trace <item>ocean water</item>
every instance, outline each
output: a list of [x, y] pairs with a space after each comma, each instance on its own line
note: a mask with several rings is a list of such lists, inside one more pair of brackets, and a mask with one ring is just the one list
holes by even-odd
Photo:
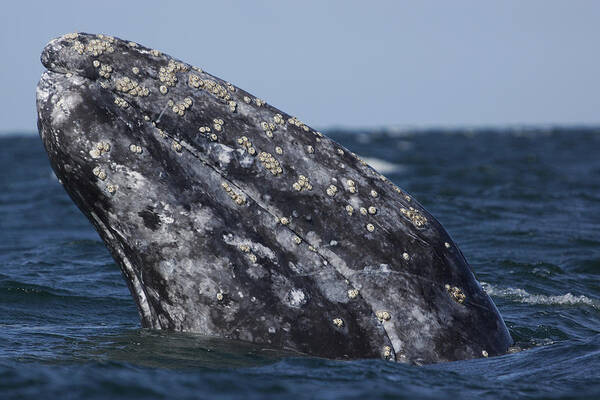
[[0, 137], [0, 399], [13, 398], [93, 398], [322, 399], [415, 399], [446, 398], [469, 399], [580, 399], [600, 399], [600, 129], [516, 128], [492, 130], [389, 131], [328, 131], [329, 135], [361, 156], [420, 201], [450, 232], [502, 314], [521, 352], [490, 358], [417, 367], [376, 360], [336, 361], [290, 355], [242, 343], [210, 339], [196, 335], [140, 329], [137, 312], [120, 273], [95, 231], [67, 196], [52, 173], [40, 140], [36, 135], [8, 135]]

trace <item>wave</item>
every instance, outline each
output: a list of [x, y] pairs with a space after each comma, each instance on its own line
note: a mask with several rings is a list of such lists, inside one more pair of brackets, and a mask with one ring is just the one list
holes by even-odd
[[365, 157], [361, 156], [362, 159], [368, 164], [380, 173], [382, 174], [395, 173], [403, 171], [405, 167], [401, 165], [392, 163], [378, 158], [370, 157]]
[[529, 304], [554, 305], [585, 305], [600, 309], [600, 301], [588, 297], [584, 295], [574, 295], [570, 292], [562, 295], [554, 295], [532, 294], [523, 289], [510, 287], [506, 288], [499, 288], [485, 282], [481, 282], [482, 286], [488, 295], [502, 298], [506, 298]]

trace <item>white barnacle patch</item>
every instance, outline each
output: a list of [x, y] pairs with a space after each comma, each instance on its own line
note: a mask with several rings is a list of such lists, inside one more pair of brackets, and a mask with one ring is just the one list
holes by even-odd
[[296, 117], [292, 117], [288, 119], [288, 123], [295, 126], [300, 128], [304, 130], [305, 131], [309, 131], [309, 128]]
[[105, 180], [107, 176], [106, 173], [101, 167], [97, 166], [92, 170], [92, 173], [101, 180]]
[[357, 191], [356, 185], [354, 181], [350, 179], [349, 178], [346, 182], [347, 186], [347, 190], [351, 193], [356, 193]]
[[85, 50], [85, 46], [81, 42], [77, 41], [75, 41], [72, 46], [71, 48], [76, 52], [81, 55], [83, 54]]
[[216, 297], [218, 301], [222, 301], [224, 299], [224, 295], [223, 292], [219, 291], [216, 295]]
[[175, 140], [172, 141], [172, 146], [173, 150], [174, 150], [179, 153], [180, 152], [182, 151], [182, 145], [180, 143]]
[[378, 193], [374, 190], [371, 190], [370, 195], [375, 198], [377, 198], [378, 197]]
[[292, 289], [291, 289], [286, 298], [287, 301], [290, 306], [295, 308], [300, 307], [307, 303], [307, 299], [305, 293], [300, 289], [294, 288]]
[[341, 149], [339, 148], [336, 150], [339, 155], [344, 155], [344, 151]]
[[246, 149], [250, 155], [255, 155], [256, 151], [251, 142], [245, 135], [237, 139], [238, 144], [242, 146], [242, 148]]
[[129, 107], [129, 103], [122, 98], [117, 96], [116, 96], [114, 102], [118, 107], [125, 109]]
[[376, 229], [375, 228], [374, 225], [369, 223], [369, 224], [366, 225], [366, 227], [367, 231], [372, 232]]
[[281, 125], [282, 125], [286, 122], [285, 121], [282, 115], [278, 113], [274, 115], [273, 118], [274, 123]]
[[331, 197], [335, 196], [338, 190], [338, 188], [334, 185], [330, 185], [327, 189], [326, 191], [327, 195]]
[[115, 90], [134, 96], [148, 96], [149, 91], [146, 87], [140, 86], [138, 82], [127, 77], [124, 77], [117, 80], [115, 86]]
[[290, 221], [289, 220], [287, 217], [281, 217], [279, 220], [279, 222], [283, 225], [288, 225]]
[[342, 319], [340, 318], [334, 318], [332, 321], [335, 326], [339, 328], [343, 327], [344, 323]]
[[307, 178], [303, 175], [299, 175], [298, 180], [292, 185], [295, 190], [297, 191], [308, 190], [312, 190], [312, 186]]
[[283, 154], [283, 150], [280, 146], [276, 146], [275, 149], [276, 154], [280, 155]]
[[96, 68], [100, 67], [100, 61], [96, 60], [93, 60], [93, 66]]
[[384, 345], [382, 354], [385, 359], [387, 359], [391, 358], [392, 354], [392, 350], [390, 346], [385, 346]]
[[162, 84], [159, 88], [159, 92], [164, 95], [168, 93], [168, 89], [167, 86], [163, 85]]
[[300, 245], [302, 243], [302, 239], [299, 236], [295, 235], [294, 234], [293, 241], [298, 245]]
[[243, 100], [246, 104], [250, 104], [251, 102], [251, 98], [247, 96], [245, 96], [244, 95]]
[[364, 207], [360, 207], [360, 209], [359, 210], [361, 214], [366, 216], [368, 213], [367, 209]]
[[269, 153], [265, 152], [261, 152], [258, 157], [259, 160], [263, 166], [265, 168], [269, 171], [274, 175], [278, 175], [282, 173], [282, 169], [279, 162]]
[[140, 71], [138, 67], [134, 66], [133, 68], [132, 66], [132, 73], [136, 75], [139, 74]]
[[107, 142], [97, 142], [94, 147], [89, 153], [92, 158], [97, 158], [101, 156], [102, 154], [107, 153], [110, 151], [110, 144]]
[[377, 211], [376, 207], [372, 206], [371, 205], [368, 209], [369, 214], [374, 215], [378, 212]]
[[191, 98], [187, 97], [182, 100], [172, 105], [172, 111], [180, 116], [184, 115], [186, 110], [191, 107], [193, 102]]
[[89, 153], [92, 158], [99, 158], [101, 154], [99, 150], [95, 148], [91, 150], [90, 151]]
[[214, 119], [213, 120], [213, 126], [214, 130], [218, 132], [222, 131], [222, 127], [224, 123], [223, 119], [216, 118]]
[[412, 207], [409, 207], [409, 209], [402, 208], [401, 207], [400, 212], [412, 222], [414, 226], [419, 227], [420, 227], [424, 226], [427, 222], [427, 218], [421, 215], [419, 211]]
[[177, 73], [180, 72], [187, 71], [188, 67], [184, 64], [179, 62], [175, 62], [175, 61], [171, 59], [165, 68], [164, 66], [159, 68], [159, 80], [166, 85], [171, 87], [175, 86], [177, 80]]
[[117, 190], [117, 186], [112, 184], [107, 184], [106, 189], [109, 192], [107, 193], [114, 194]]
[[452, 287], [448, 284], [446, 284], [445, 287], [446, 290], [449, 294], [451, 298], [455, 301], [460, 304], [463, 304], [466, 299], [466, 296], [460, 288], [456, 287], [457, 286]]
[[138, 145], [134, 144], [132, 144], [129, 146], [129, 150], [133, 153], [137, 154], [141, 154], [142, 152], [142, 147]]
[[96, 66], [96, 62], [100, 67], [100, 69], [98, 72], [100, 76], [106, 79], [109, 79], [113, 70], [112, 66], [111, 66], [107, 64], [101, 64], [95, 60], [94, 62], [94, 66]]
[[256, 105], [260, 107], [264, 105], [266, 103], [261, 99], [257, 98], [253, 99], [255, 100]]
[[488, 352], [486, 350], [482, 350], [482, 356], [486, 358], [489, 356]]
[[[251, 262], [255, 263], [257, 259], [257, 255], [263, 258], [267, 258], [272, 261], [275, 261], [276, 259], [275, 253], [269, 248], [259, 243], [250, 241], [246, 239], [239, 238], [231, 234], [227, 234], [223, 236], [223, 241], [229, 245], [235, 246], [242, 252], [246, 254], [248, 258]], [[260, 276], [262, 277], [266, 271], [261, 271]], [[255, 268], [254, 272], [259, 272]]]
[[109, 36], [99, 35], [98, 36], [99, 39], [93, 39], [88, 42], [85, 46], [80, 42], [75, 42], [73, 46], [74, 50], [81, 54], [86, 53], [93, 56], [98, 56], [104, 53], [114, 53], [114, 48], [112, 45], [115, 39]]
[[351, 299], [352, 299], [356, 298], [359, 294], [359, 290], [355, 289], [349, 289], [347, 292], [348, 297]]
[[198, 75], [194, 74], [188, 74], [188, 84], [190, 87], [203, 89], [214, 96], [227, 102], [231, 100], [231, 97], [226, 88], [215, 81], [210, 79], [201, 79]]
[[231, 100], [228, 103], [229, 111], [233, 113], [236, 112], [237, 107], [237, 103], [235, 101]]
[[159, 50], [153, 49], [150, 52], [150, 54], [156, 57], [162, 56], [160, 55], [162, 54]]
[[64, 38], [69, 39], [74, 39], [78, 38], [79, 34], [76, 32], [72, 32], [74, 33], [70, 33], [63, 35]]
[[201, 83], [201, 79], [198, 75], [191, 73], [188, 76], [188, 85], [191, 87], [195, 88], [199, 88]]
[[354, 211], [354, 209], [351, 205], [347, 204], [349, 205], [346, 205], [345, 209], [348, 214], [348, 215], [352, 216]]
[[241, 194], [236, 192], [227, 182], [222, 182], [221, 186], [229, 196], [236, 204], [241, 206], [242, 205], [246, 203], [246, 197]]
[[410, 260], [410, 255], [408, 253], [404, 252], [402, 255], [403, 259], [407, 261]]
[[315, 151], [313, 146], [312, 145], [308, 145], [306, 146], [306, 150], [309, 154], [313, 154], [314, 152]]
[[446, 248], [450, 248], [452, 246], [447, 242], [445, 242], [444, 245]]
[[380, 310], [376, 312], [376, 316], [379, 320], [381, 322], [388, 321], [391, 319], [391, 315], [388, 311], [382, 310]]
[[276, 128], [276, 126], [274, 123], [270, 123], [266, 121], [264, 121], [259, 124], [265, 133], [267, 137], [271, 138], [273, 137], [273, 133]]

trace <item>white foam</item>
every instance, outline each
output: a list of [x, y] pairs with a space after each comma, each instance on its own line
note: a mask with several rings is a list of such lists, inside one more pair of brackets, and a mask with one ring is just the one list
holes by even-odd
[[381, 174], [385, 174], [395, 172], [400, 172], [406, 168], [402, 165], [391, 163], [387, 161], [376, 158], [366, 157], [361, 157], [362, 159]]
[[482, 286], [487, 293], [491, 296], [506, 298], [529, 304], [541, 304], [550, 305], [554, 304], [561, 305], [588, 305], [596, 308], [600, 308], [600, 301], [592, 299], [583, 295], [574, 295], [570, 292], [562, 295], [552, 295], [532, 294], [523, 289], [517, 288], [499, 288], [485, 282], [481, 282]]

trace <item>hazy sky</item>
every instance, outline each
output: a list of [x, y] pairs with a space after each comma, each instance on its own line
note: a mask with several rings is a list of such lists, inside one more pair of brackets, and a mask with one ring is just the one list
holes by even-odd
[[202, 68], [245, 89], [313, 126], [321, 128], [334, 125], [354, 127], [392, 125], [410, 126], [534, 124], [539, 123], [600, 124], [600, 1], [412, 1], [209, 1], [62, 1], [3, 1], [0, 22], [0, 131], [35, 131], [35, 87], [42, 71], [38, 54], [51, 37], [74, 31], [110, 34], [155, 48]]

